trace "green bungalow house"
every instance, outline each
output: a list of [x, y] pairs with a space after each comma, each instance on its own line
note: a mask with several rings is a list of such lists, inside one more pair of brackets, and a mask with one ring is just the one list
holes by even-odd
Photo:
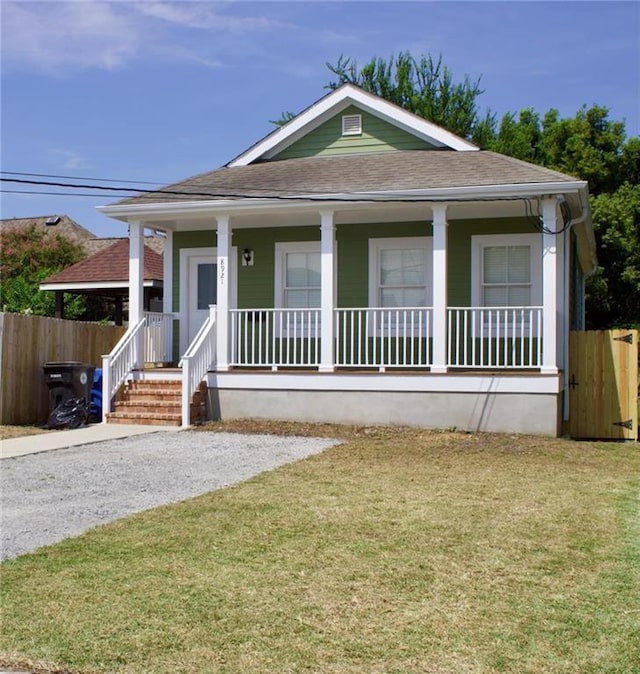
[[[120, 386], [135, 379], [166, 390], [172, 378], [182, 404], [153, 405], [150, 398], [137, 407], [120, 404], [107, 420], [190, 424], [193, 419], [192, 395], [199, 390], [205, 399], [208, 418], [263, 418], [365, 424], [392, 424], [557, 435], [568, 408], [566, 370], [569, 330], [584, 327], [584, 279], [597, 264], [585, 181], [479, 148], [467, 141], [357, 87], [345, 83], [219, 169], [100, 209], [104, 214], [130, 224], [130, 322], [128, 332], [104, 362], [104, 400], [113, 400]], [[164, 313], [143, 312], [142, 242], [145, 228], [165, 232]], [[159, 372], [144, 364], [159, 360], [174, 365]]]

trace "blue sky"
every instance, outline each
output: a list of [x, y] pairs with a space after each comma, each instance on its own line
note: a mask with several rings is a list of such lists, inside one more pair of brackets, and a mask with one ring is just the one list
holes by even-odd
[[[542, 113], [553, 107], [570, 117], [585, 103], [608, 106], [612, 120], [626, 119], [628, 135], [640, 135], [640, 2], [207, 2], [12, 2], [0, 0], [2, 26], [1, 107], [1, 170], [169, 183], [221, 166], [272, 130], [270, 122], [286, 110], [298, 112], [322, 96], [331, 77], [325, 62], [335, 63], [342, 53], [363, 64], [374, 56], [387, 57], [400, 51], [441, 56], [457, 79], [482, 77], [483, 94], [478, 104], [499, 114], [531, 107]], [[126, 227], [98, 213], [94, 206], [114, 201], [110, 198], [2, 194], [2, 218], [65, 213], [101, 237], [126, 235]], [[3, 183], [3, 189], [16, 189], [14, 185]]]

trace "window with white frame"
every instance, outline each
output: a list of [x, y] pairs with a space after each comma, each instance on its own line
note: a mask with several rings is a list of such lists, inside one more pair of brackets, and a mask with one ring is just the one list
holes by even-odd
[[[375, 317], [375, 324], [386, 329], [391, 329], [400, 325], [409, 326], [412, 333], [428, 324], [432, 301], [432, 239], [428, 237], [403, 237], [369, 239], [369, 307], [378, 309]], [[372, 314], [370, 321], [374, 319]]]
[[369, 267], [369, 306], [390, 308], [401, 307], [429, 307], [432, 302], [432, 287], [431, 278], [432, 252], [431, 237], [405, 237], [397, 238], [369, 239], [370, 262]]
[[472, 237], [472, 302], [475, 307], [539, 306], [541, 300], [541, 247], [540, 236], [535, 234], [513, 234], [511, 235], [488, 235]]
[[[290, 330], [297, 328], [310, 328], [315, 330], [319, 324], [319, 312], [321, 304], [321, 285], [320, 242], [304, 242], [276, 243], [275, 275], [275, 303], [276, 309], [284, 309], [285, 319], [283, 323]], [[317, 310], [307, 312], [306, 309]]]
[[[531, 234], [494, 235], [472, 236], [472, 305], [479, 308], [498, 309], [495, 315], [484, 312], [485, 324], [503, 325], [510, 322], [528, 327], [534, 316], [528, 307], [540, 307], [542, 300], [542, 264], [540, 235]], [[514, 319], [514, 312], [507, 312], [506, 308], [527, 308], [518, 312]], [[506, 312], [499, 312], [499, 308], [504, 308]]]

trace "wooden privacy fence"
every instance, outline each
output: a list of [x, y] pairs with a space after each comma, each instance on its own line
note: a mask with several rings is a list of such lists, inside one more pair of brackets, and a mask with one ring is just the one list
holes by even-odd
[[49, 411], [49, 394], [43, 378], [43, 366], [46, 362], [59, 361], [78, 361], [101, 367], [101, 355], [111, 351], [126, 328], [105, 325], [18, 314], [0, 313], [0, 424], [32, 424], [45, 422]]
[[638, 340], [639, 332], [635, 330], [622, 330], [570, 332], [569, 374], [568, 379], [570, 404], [569, 419], [569, 431], [572, 438], [627, 439], [634, 440], [638, 438]]

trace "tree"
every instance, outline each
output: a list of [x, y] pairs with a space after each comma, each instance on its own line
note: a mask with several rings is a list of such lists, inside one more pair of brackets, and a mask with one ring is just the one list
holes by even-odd
[[591, 198], [591, 204], [594, 229], [599, 244], [598, 249], [599, 266], [595, 275], [589, 279], [587, 300], [588, 306], [588, 321], [589, 327], [599, 328], [613, 326], [640, 328], [640, 185], [626, 182], [612, 194], [604, 193]]
[[[16, 313], [32, 313], [38, 315], [53, 316], [55, 312], [55, 298], [53, 292], [39, 291], [39, 284], [46, 278], [84, 258], [84, 251], [81, 246], [73, 243], [59, 234], [51, 235], [33, 226], [23, 231], [9, 231], [0, 233], [0, 247], [2, 251], [2, 258], [0, 264], [0, 275], [2, 282], [0, 289], [0, 307], [5, 311]], [[85, 307], [83, 298], [65, 295], [65, 316], [75, 319], [84, 313]]]
[[483, 118], [478, 111], [477, 99], [483, 92], [480, 86], [480, 77], [472, 81], [467, 74], [461, 82], [454, 82], [452, 71], [443, 63], [440, 55], [436, 60], [430, 55], [422, 55], [418, 60], [408, 52], [400, 52], [396, 57], [392, 56], [387, 60], [375, 57], [359, 70], [356, 60], [341, 55], [335, 65], [327, 63], [327, 67], [338, 79], [328, 84], [328, 88], [335, 89], [345, 83], [351, 83], [402, 107], [462, 137], [470, 139], [477, 135], [476, 126], [485, 131], [487, 125], [491, 125], [492, 117], [488, 111]]

